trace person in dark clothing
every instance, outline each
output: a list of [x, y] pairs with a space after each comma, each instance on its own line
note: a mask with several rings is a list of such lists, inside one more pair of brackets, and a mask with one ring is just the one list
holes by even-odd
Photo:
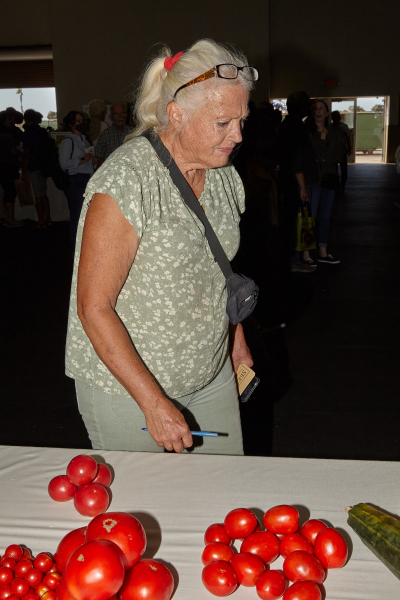
[[10, 116], [5, 110], [0, 113], [0, 184], [3, 189], [4, 196], [3, 197], [5, 226], [12, 228], [22, 226], [22, 223], [16, 221], [14, 217], [14, 208], [16, 193], [15, 180], [19, 179], [19, 154], [16, 147], [16, 141], [11, 132], [13, 124]]
[[348, 156], [350, 156], [352, 152], [351, 132], [347, 124], [342, 121], [342, 116], [339, 111], [333, 111], [331, 116], [332, 120], [332, 124], [336, 129], [340, 140], [345, 150], [343, 157], [340, 163], [340, 193], [344, 194], [348, 175]]
[[317, 267], [309, 257], [304, 263], [300, 257], [299, 252], [294, 252], [293, 247], [296, 214], [301, 203], [308, 203], [310, 198], [310, 186], [318, 180], [315, 157], [313, 151], [307, 127], [302, 120], [310, 114], [311, 104], [310, 98], [305, 91], [295, 92], [288, 97], [287, 102], [288, 116], [283, 120], [279, 132], [279, 160], [280, 170], [279, 179], [280, 193], [283, 198], [283, 205], [284, 211], [282, 229], [283, 244], [287, 259], [290, 263], [290, 269], [295, 272], [310, 273]]

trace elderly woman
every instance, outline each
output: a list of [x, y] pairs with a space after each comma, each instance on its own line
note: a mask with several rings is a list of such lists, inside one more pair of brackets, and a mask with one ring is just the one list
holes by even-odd
[[92, 178], [88, 186], [79, 226], [71, 298], [66, 357], [66, 374], [76, 380], [78, 406], [94, 448], [139, 451], [181, 451], [194, 445], [190, 430], [209, 430], [223, 434], [216, 438], [203, 438], [193, 452], [243, 454], [243, 449], [237, 391], [234, 373], [240, 363], [252, 366], [252, 359], [240, 325], [228, 327], [226, 282], [207, 242], [202, 224], [187, 206], [149, 141], [139, 134], [151, 128], [168, 149], [201, 205], [229, 258], [233, 258], [239, 246], [239, 218], [244, 209], [243, 185], [228, 159], [236, 145], [241, 142], [242, 124], [247, 115], [249, 92], [258, 76], [256, 70], [248, 66], [245, 57], [209, 40], [203, 40], [172, 58], [168, 49], [150, 63], [143, 77], [136, 106], [136, 129], [125, 144], [114, 152]]

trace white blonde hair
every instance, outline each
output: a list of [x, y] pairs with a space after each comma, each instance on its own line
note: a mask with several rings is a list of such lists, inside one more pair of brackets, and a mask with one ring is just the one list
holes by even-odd
[[[167, 106], [174, 98], [175, 92], [183, 85], [219, 64], [232, 64], [238, 66], [248, 65], [246, 57], [242, 52], [226, 47], [209, 39], [204, 39], [196, 42], [187, 50], [169, 72], [164, 66], [164, 60], [172, 54], [168, 47], [164, 46], [158, 56], [151, 60], [144, 72], [135, 95], [136, 99], [134, 113], [136, 126], [133, 132], [125, 140], [138, 136], [147, 129], [153, 128], [158, 132], [168, 129], [169, 119], [167, 113]], [[175, 100], [183, 109], [190, 113], [204, 106], [211, 86], [240, 84], [249, 91], [253, 88], [253, 82], [245, 78], [240, 70], [238, 79], [232, 80], [215, 77], [184, 88], [180, 91]]]
[[104, 115], [107, 111], [107, 107], [104, 101], [105, 100], [98, 99], [96, 99], [89, 102], [88, 107], [89, 115], [92, 117], [100, 117], [104, 112]]

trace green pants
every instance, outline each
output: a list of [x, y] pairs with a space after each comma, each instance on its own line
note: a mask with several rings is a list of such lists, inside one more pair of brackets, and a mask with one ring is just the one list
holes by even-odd
[[[229, 357], [224, 366], [215, 379], [204, 388], [186, 396], [175, 399], [174, 403], [184, 416], [191, 430], [199, 430], [217, 432], [221, 434], [217, 438], [193, 437], [194, 445], [183, 451], [197, 453], [243, 455], [243, 447], [239, 408], [238, 393], [230, 359]], [[148, 432], [141, 429], [146, 426], [144, 414], [132, 398], [108, 394], [83, 382], [76, 380], [76, 390], [79, 409], [94, 449], [154, 452], [163, 452], [164, 448], [158, 446]]]

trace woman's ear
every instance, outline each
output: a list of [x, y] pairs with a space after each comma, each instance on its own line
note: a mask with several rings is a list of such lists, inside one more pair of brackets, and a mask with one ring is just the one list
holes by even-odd
[[166, 110], [171, 124], [174, 129], [177, 130], [181, 129], [184, 121], [185, 116], [185, 112], [183, 110], [174, 100], [168, 103]]

